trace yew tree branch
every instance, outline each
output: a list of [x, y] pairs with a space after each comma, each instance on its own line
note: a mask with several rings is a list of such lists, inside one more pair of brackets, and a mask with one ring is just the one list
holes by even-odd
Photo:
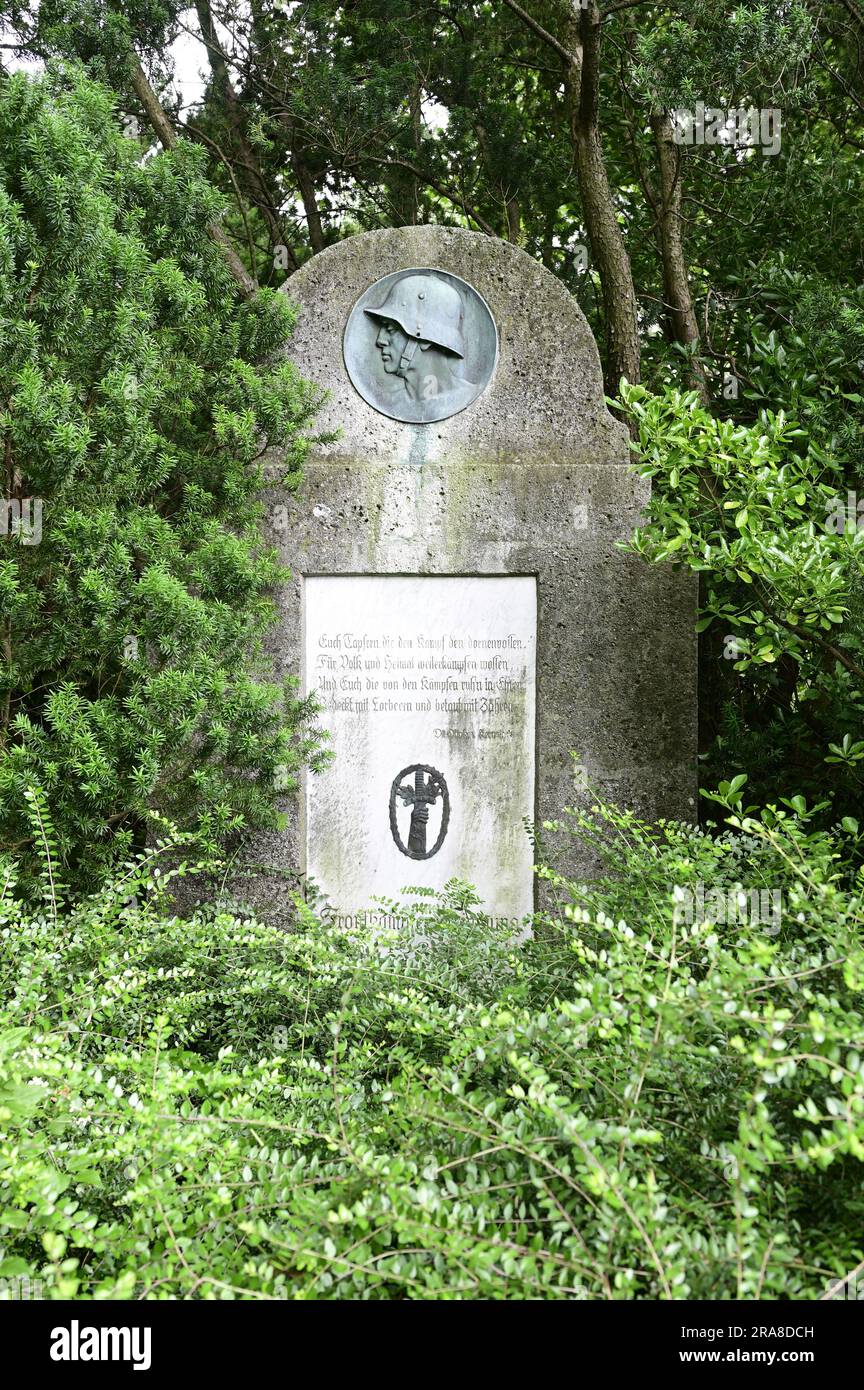
[[[178, 135], [145, 74], [136, 55], [132, 62], [130, 75], [132, 88], [162, 146], [170, 150], [178, 143]], [[245, 298], [249, 298], [258, 290], [257, 281], [249, 274], [221, 227], [212, 222], [208, 227], [208, 235], [223, 251], [228, 268]]]

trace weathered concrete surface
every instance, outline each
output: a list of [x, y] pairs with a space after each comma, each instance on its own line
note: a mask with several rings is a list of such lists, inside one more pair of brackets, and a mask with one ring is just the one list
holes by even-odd
[[[589, 800], [571, 754], [608, 796], [647, 817], [695, 818], [696, 693], [695, 590], [690, 578], [667, 568], [655, 569], [616, 548], [639, 522], [649, 485], [629, 467], [626, 431], [606, 413], [596, 344], [576, 303], [555, 278], [511, 244], [464, 231], [424, 227], [365, 234], [314, 257], [285, 287], [302, 312], [290, 354], [304, 375], [331, 392], [319, 422], [322, 429], [342, 429], [338, 442], [318, 449], [308, 461], [299, 496], [274, 488], [270, 495], [271, 539], [293, 572], [293, 581], [279, 597], [282, 617], [272, 645], [279, 672], [299, 673], [302, 647], [302, 587], [306, 575], [428, 574], [537, 576], [536, 822]], [[342, 333], [350, 308], [367, 285], [390, 271], [426, 265], [448, 270], [472, 283], [488, 302], [498, 325], [500, 352], [495, 378], [474, 405], [441, 423], [401, 424], [373, 411], [352, 388], [341, 358]], [[268, 914], [279, 918], [289, 872], [304, 865], [300, 805], [293, 803], [288, 832], [257, 837], [250, 858], [275, 870], [237, 891]], [[558, 863], [577, 876], [595, 867], [584, 846], [574, 840]]]
[[[512, 244], [470, 232], [429, 226], [387, 230], [356, 236], [314, 257], [285, 286], [287, 294], [304, 309], [292, 341], [290, 355], [306, 376], [330, 390], [330, 400], [319, 418], [323, 429], [342, 429], [342, 439], [321, 454], [330, 459], [358, 458], [419, 464], [500, 457], [522, 461], [627, 462], [626, 432], [605, 410], [600, 362], [592, 334], [575, 300], [555, 277]], [[372, 283], [393, 271], [422, 266], [444, 269], [469, 282], [488, 303], [499, 330], [499, 358], [492, 383], [470, 408], [441, 422], [423, 426], [401, 423], [382, 416], [363, 400], [351, 384], [342, 357], [342, 339], [348, 316], [359, 295]]]

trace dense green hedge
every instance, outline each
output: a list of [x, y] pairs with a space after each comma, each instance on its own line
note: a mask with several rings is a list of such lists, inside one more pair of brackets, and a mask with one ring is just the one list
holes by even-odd
[[[181, 921], [160, 900], [157, 851], [94, 901], [57, 911], [50, 886], [50, 834], [43, 847], [45, 894], [41, 912], [23, 918], [7, 890], [0, 911], [0, 1276], [42, 1278], [45, 1296], [247, 1298], [814, 1298], [862, 1259], [864, 1124], [862, 909], [857, 883], [846, 871], [842, 837], [808, 833], [806, 820], [776, 812], [714, 839], [670, 825], [653, 832], [608, 809], [573, 826], [605, 846], [618, 876], [584, 889], [545, 874], [561, 908], [536, 921], [534, 938], [518, 948], [488, 928], [468, 890], [454, 884], [443, 900], [418, 899], [415, 939], [349, 934], [299, 908], [295, 929], [286, 935], [243, 916], [209, 908]], [[758, 923], [727, 920], [742, 890], [782, 892], [782, 914]]]
[[283, 460], [286, 485], [297, 484], [317, 395], [280, 356], [295, 317], [284, 296], [265, 291], [243, 303], [207, 228], [222, 216], [221, 199], [202, 177], [202, 153], [185, 142], [145, 160], [138, 142], [121, 134], [111, 93], [74, 71], [58, 69], [41, 78], [0, 73], [0, 439], [4, 493], [13, 503], [36, 498], [43, 511], [35, 545], [0, 536], [0, 846], [17, 846], [24, 869], [33, 856], [26, 792], [38, 785], [51, 802], [62, 879], [85, 891], [145, 838], [143, 827], [152, 808], [222, 844], [233, 831], [278, 824], [277, 797], [318, 744], [309, 727], [310, 708], [290, 685], [276, 680], [263, 649], [263, 636], [275, 612], [272, 591], [285, 572], [260, 538], [262, 454], [269, 445]]

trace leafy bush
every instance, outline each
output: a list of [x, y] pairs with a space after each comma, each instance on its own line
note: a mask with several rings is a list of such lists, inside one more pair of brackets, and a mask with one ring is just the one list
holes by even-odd
[[754, 425], [718, 419], [699, 406], [695, 393], [671, 391], [656, 396], [640, 387], [624, 387], [624, 400], [638, 432], [637, 453], [640, 469], [653, 485], [647, 523], [634, 534], [632, 548], [654, 563], [682, 563], [700, 577], [700, 631], [704, 633], [700, 663], [703, 726], [709, 726], [723, 703], [719, 746], [712, 750], [711, 774], [743, 773], [759, 778], [760, 799], [801, 792], [828, 805], [827, 821], [860, 812], [864, 743], [858, 738], [864, 707], [864, 635], [860, 570], [864, 536], [837, 465], [781, 412], [764, 412]]
[[[557, 908], [536, 919], [533, 938], [519, 947], [491, 931], [466, 886], [453, 883], [436, 911], [425, 898], [415, 909], [416, 939], [318, 921], [301, 903], [288, 934], [214, 907], [180, 920], [166, 902], [158, 847], [92, 900], [56, 914], [46, 848], [42, 907], [24, 917], [7, 890], [0, 906], [0, 1275], [41, 1278], [48, 1297], [245, 1298], [813, 1298], [862, 1259], [864, 1124], [862, 904], [845, 837], [812, 830], [791, 806], [754, 816], [737, 811], [737, 826], [715, 838], [671, 824], [653, 831], [609, 807], [577, 818], [570, 831], [595, 837], [613, 869], [608, 880], [579, 886], [542, 871]], [[754, 887], [781, 891], [783, 911], [770, 925], [729, 919], [728, 906]], [[689, 922], [685, 898], [701, 883], [709, 891]], [[740, 808], [739, 788], [720, 795]]]
[[0, 843], [25, 853], [33, 844], [26, 791], [38, 785], [51, 801], [61, 872], [84, 888], [143, 839], [141, 827], [150, 808], [217, 839], [248, 825], [275, 824], [274, 797], [315, 744], [304, 733], [309, 710], [288, 687], [271, 682], [261, 640], [273, 610], [269, 591], [283, 573], [273, 553], [261, 551], [261, 451], [279, 445], [289, 483], [297, 481], [316, 395], [278, 355], [294, 319], [283, 297], [265, 291], [243, 304], [207, 229], [221, 216], [220, 199], [201, 176], [202, 153], [185, 143], [145, 161], [138, 143], [121, 135], [109, 92], [71, 72], [44, 77], [0, 74], [0, 443], [5, 460], [4, 494], [31, 519], [42, 505], [41, 533], [0, 539]]

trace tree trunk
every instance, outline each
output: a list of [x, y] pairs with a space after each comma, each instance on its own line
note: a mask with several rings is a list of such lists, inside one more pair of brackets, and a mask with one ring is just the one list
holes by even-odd
[[673, 142], [671, 122], [667, 112], [651, 116], [651, 126], [657, 150], [660, 186], [657, 202], [658, 233], [663, 271], [664, 296], [672, 340], [694, 351], [690, 358], [689, 375], [691, 386], [698, 391], [704, 403], [708, 405], [709, 397], [704, 369], [695, 351], [700, 339], [683, 248], [682, 229], [682, 156], [680, 148]]
[[247, 139], [244, 112], [233, 85], [227, 60], [214, 23], [209, 0], [198, 0], [196, 10], [203, 40], [207, 50], [210, 65], [228, 123], [233, 133], [239, 158], [238, 181], [244, 187], [265, 221], [272, 248], [284, 245], [290, 265], [296, 269], [297, 261], [293, 249], [287, 245], [281, 220], [278, 214], [276, 203], [267, 186], [257, 154]]
[[[131, 85], [161, 143], [167, 149], [171, 149], [177, 142], [178, 136], [149, 82], [137, 57], [132, 54]], [[211, 223], [208, 228], [208, 233], [213, 241], [221, 247], [229, 270], [245, 298], [251, 297], [258, 289], [257, 282], [249, 273], [225, 234], [217, 224]]]
[[583, 10], [577, 0], [571, 0], [566, 80], [570, 107], [571, 137], [591, 254], [601, 280], [607, 337], [609, 395], [617, 393], [621, 376], [636, 384], [640, 378], [640, 347], [637, 304], [630, 263], [607, 176], [598, 121], [599, 63], [601, 13], [595, 4]]
[[578, 0], [563, 0], [565, 12], [564, 41], [548, 31], [516, 0], [504, 0], [507, 5], [537, 37], [549, 46], [563, 62], [570, 117], [571, 144], [579, 183], [584, 218], [593, 260], [601, 282], [607, 337], [607, 389], [610, 396], [617, 393], [621, 376], [636, 384], [640, 378], [640, 347], [637, 303], [629, 259], [606, 172], [598, 120], [599, 62], [601, 14], [593, 0], [586, 10]]
[[521, 238], [521, 211], [519, 202], [514, 196], [506, 201], [507, 231], [507, 240], [519, 246]]
[[314, 181], [301, 155], [292, 150], [292, 163], [304, 208], [312, 251], [317, 253], [323, 250], [326, 245], [322, 221], [318, 205]]

